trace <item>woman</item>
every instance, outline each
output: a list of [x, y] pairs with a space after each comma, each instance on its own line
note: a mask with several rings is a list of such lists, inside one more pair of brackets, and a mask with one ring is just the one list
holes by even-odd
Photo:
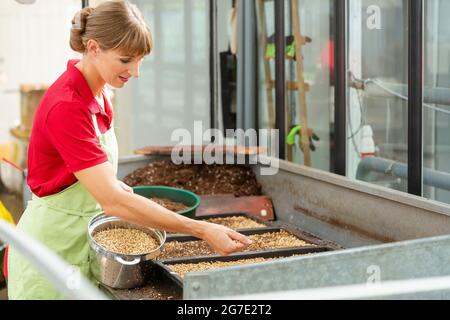
[[[29, 146], [28, 167], [29, 173], [27, 182], [34, 194], [17, 226], [46, 245], [61, 256], [70, 264], [78, 267], [82, 273], [89, 276], [87, 225], [92, 216], [103, 211], [108, 215], [113, 215], [138, 224], [169, 231], [191, 234], [203, 239], [219, 253], [225, 255], [241, 250], [251, 242], [248, 238], [226, 227], [189, 219], [170, 211], [143, 197], [133, 194], [132, 188], [117, 180], [117, 146], [112, 124], [112, 110], [105, 84], [121, 89], [131, 77], [138, 77], [142, 58], [150, 53], [152, 48], [151, 35], [138, 8], [125, 1], [109, 1], [94, 8], [85, 8], [78, 13], [72, 22], [70, 45], [72, 49], [83, 54], [81, 61], [69, 60], [67, 69], [49, 89], [43, 98], [37, 111]], [[57, 299], [62, 297], [34, 267], [12, 247], [8, 254], [8, 293], [10, 299]]]

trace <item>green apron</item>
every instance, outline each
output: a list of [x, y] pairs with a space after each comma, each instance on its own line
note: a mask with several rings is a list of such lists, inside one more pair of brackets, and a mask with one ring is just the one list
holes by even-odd
[[[28, 205], [17, 227], [41, 242], [64, 259], [71, 265], [78, 267], [82, 274], [92, 279], [89, 269], [89, 245], [87, 241], [87, 225], [91, 218], [102, 211], [101, 207], [88, 191], [78, 182], [56, 194], [40, 198], [34, 195]], [[64, 298], [44, 276], [37, 270], [18, 252], [11, 246], [8, 256], [8, 293], [9, 299], [60, 299]], [[104, 134], [100, 133], [95, 115], [92, 115], [94, 125], [99, 141], [109, 160], [117, 173], [118, 161], [118, 148], [113, 126]]]

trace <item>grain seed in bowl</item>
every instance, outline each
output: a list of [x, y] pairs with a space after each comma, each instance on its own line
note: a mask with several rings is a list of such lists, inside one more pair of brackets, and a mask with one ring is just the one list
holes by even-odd
[[150, 235], [138, 229], [124, 228], [112, 228], [97, 232], [93, 236], [93, 240], [106, 249], [106, 250], [121, 254], [138, 255], [145, 254], [158, 248], [160, 244], [159, 241], [154, 238]]

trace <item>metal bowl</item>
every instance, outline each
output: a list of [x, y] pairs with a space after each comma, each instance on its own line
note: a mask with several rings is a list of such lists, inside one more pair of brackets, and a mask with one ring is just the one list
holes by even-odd
[[[138, 287], [143, 285], [148, 281], [149, 269], [149, 263], [160, 255], [164, 244], [166, 240], [166, 232], [130, 223], [115, 217], [106, 215], [102, 213], [93, 217], [88, 224], [88, 240], [90, 247], [89, 257], [90, 259], [90, 270], [94, 277], [103, 284], [113, 288], [122, 289], [129, 289]], [[140, 230], [150, 235], [157, 240], [160, 244], [158, 248], [145, 254], [131, 255], [133, 254], [122, 254], [110, 251], [99, 245], [92, 237], [96, 233], [111, 228], [130, 228]]]

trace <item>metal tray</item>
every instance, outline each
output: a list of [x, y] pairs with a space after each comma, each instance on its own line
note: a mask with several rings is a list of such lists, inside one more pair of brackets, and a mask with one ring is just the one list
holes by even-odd
[[240, 253], [227, 256], [200, 256], [185, 258], [187, 257], [155, 261], [152, 263], [153, 271], [166, 277], [181, 289], [183, 288], [183, 279], [176, 273], [169, 269], [169, 265], [188, 263], [213, 262], [218, 261], [234, 261], [261, 257], [264, 258], [280, 258], [284, 257], [287, 258], [296, 255], [300, 255], [324, 252], [332, 250], [331, 248], [321, 247], [297, 247], [295, 248], [287, 248], [263, 251], [256, 251], [245, 253]]

